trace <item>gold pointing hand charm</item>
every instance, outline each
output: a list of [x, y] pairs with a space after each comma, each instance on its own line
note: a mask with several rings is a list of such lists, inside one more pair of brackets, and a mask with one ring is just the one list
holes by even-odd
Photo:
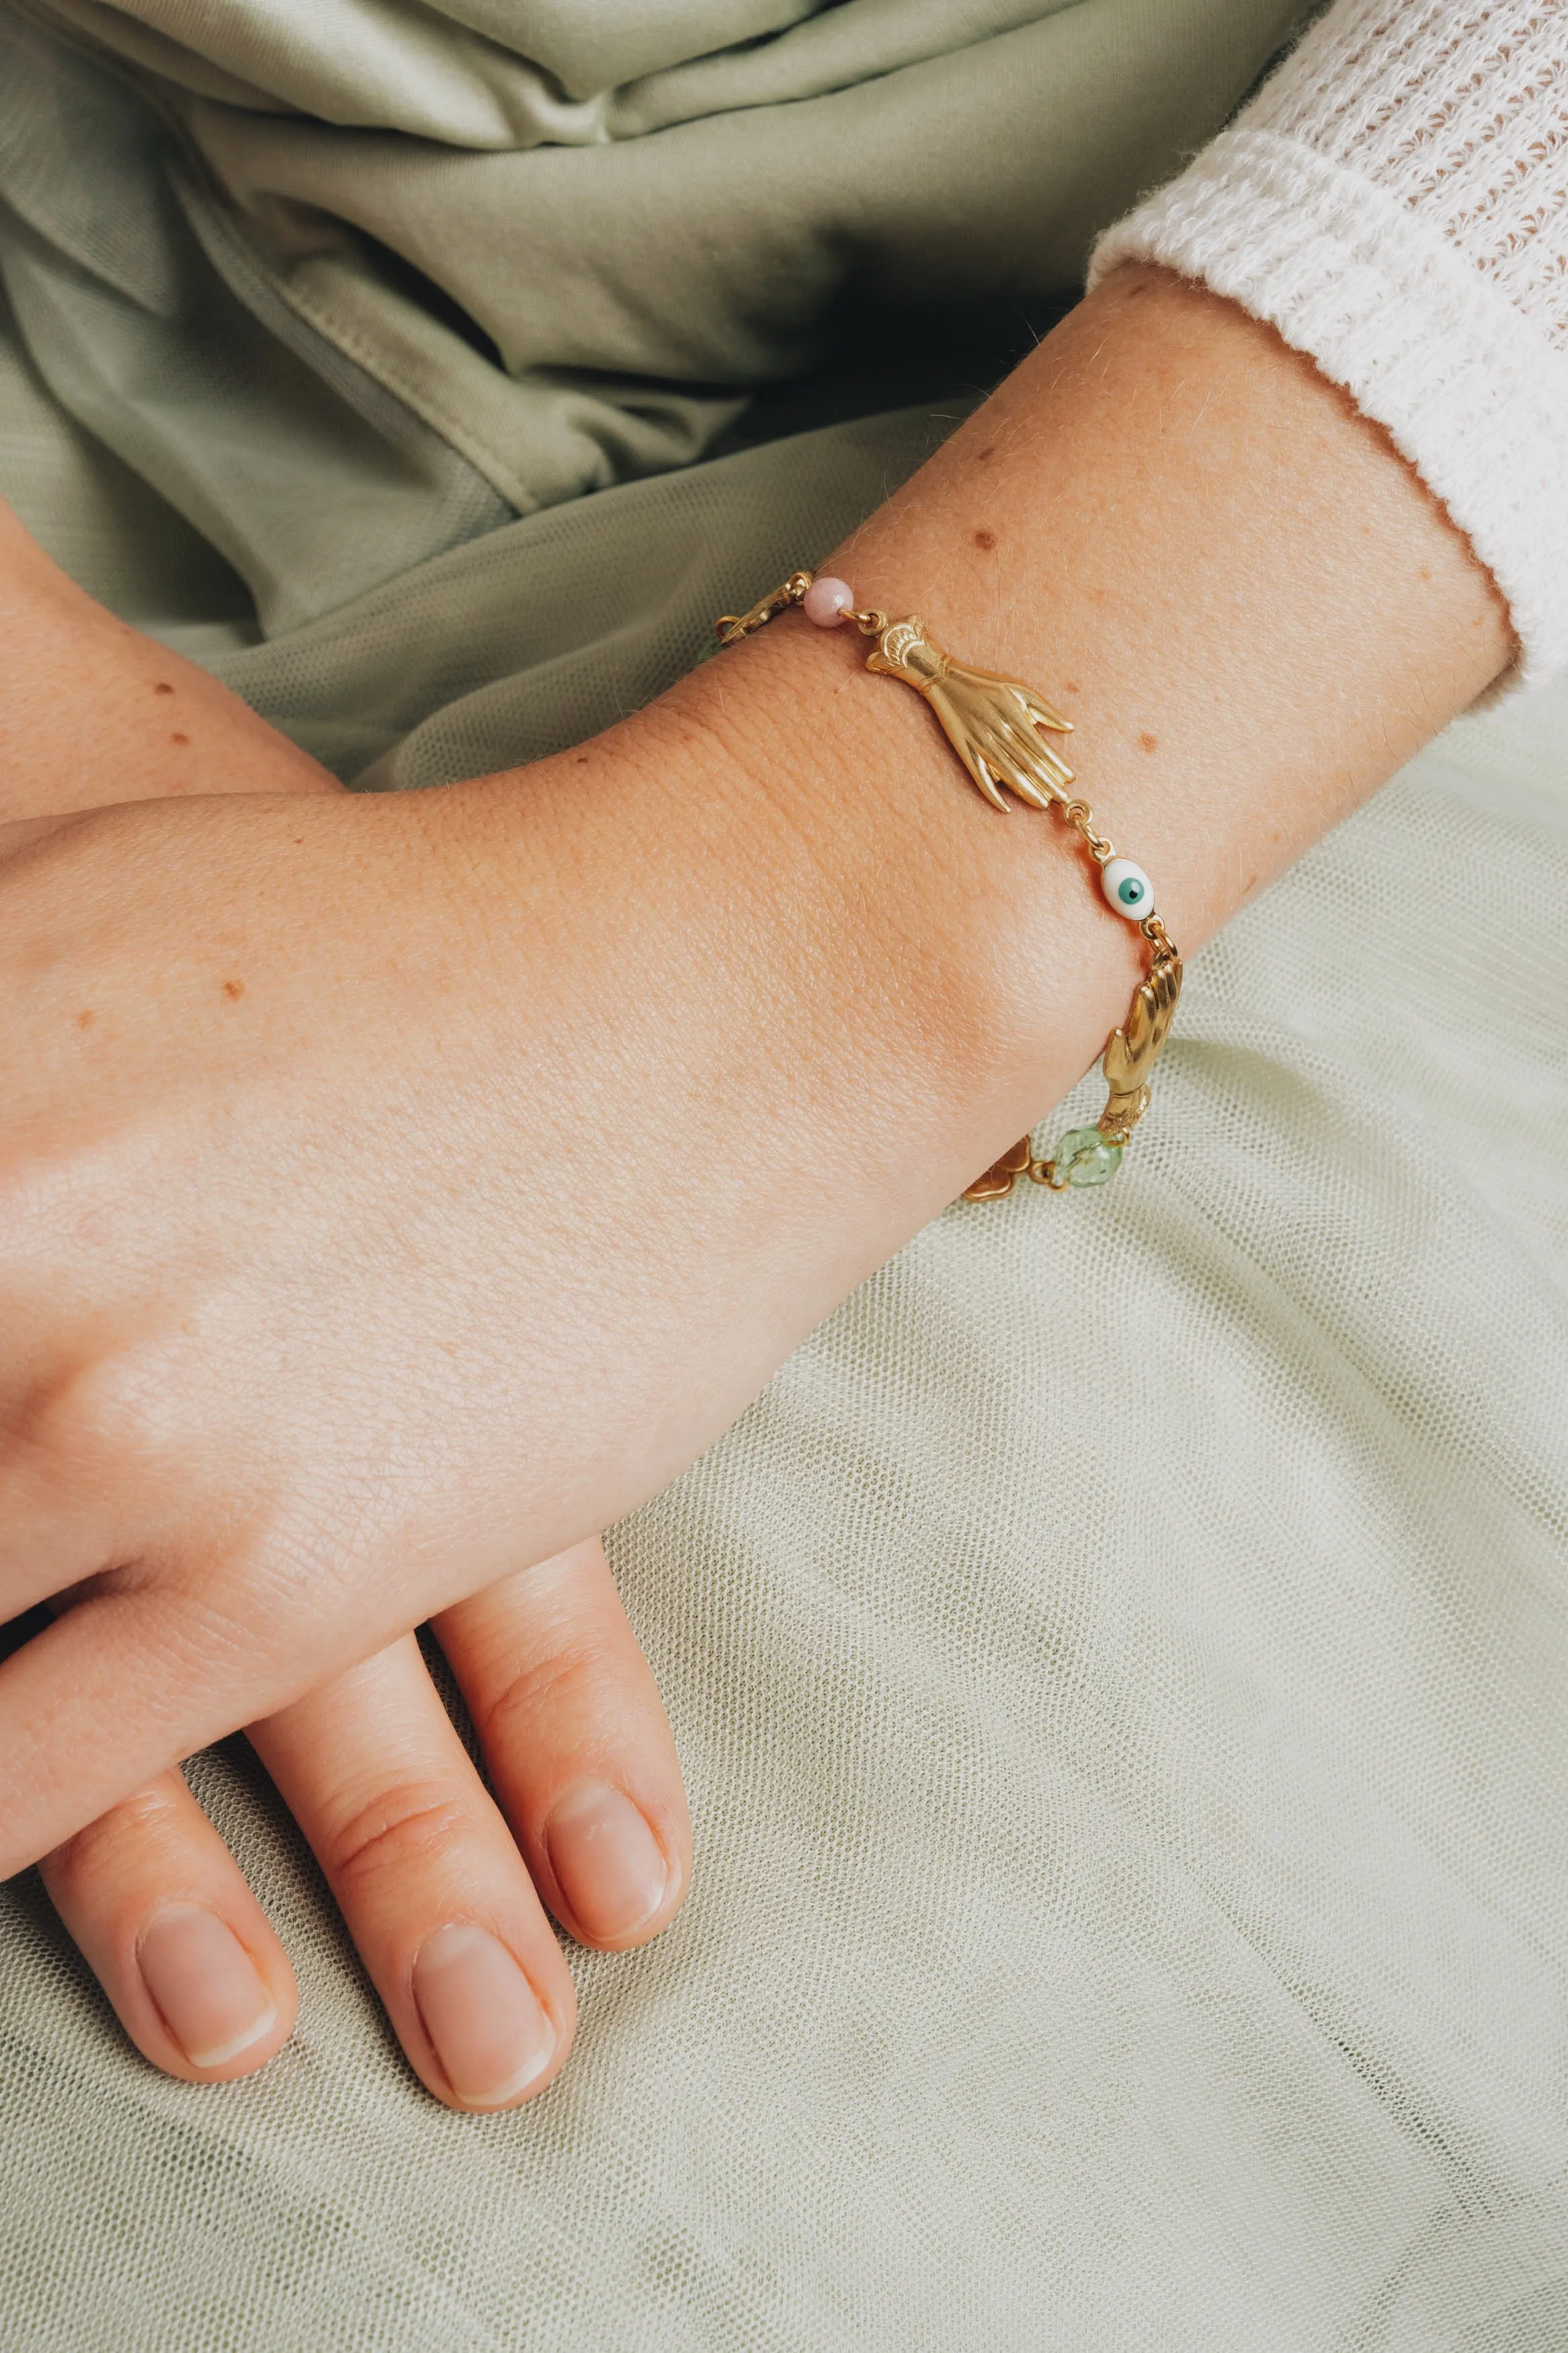
[[1022, 681], [956, 662], [931, 640], [918, 616], [883, 625], [866, 665], [870, 670], [901, 679], [927, 699], [948, 738], [976, 786], [997, 810], [1007, 811], [1004, 785], [1037, 809], [1066, 803], [1074, 773], [1044, 739], [1040, 731], [1071, 732], [1071, 723]]
[[1102, 1070], [1110, 1095], [1098, 1125], [1102, 1134], [1124, 1137], [1142, 1114], [1148, 1102], [1150, 1075], [1168, 1036], [1182, 987], [1182, 965], [1173, 955], [1160, 960], [1137, 989], [1125, 1025], [1112, 1032], [1104, 1052]]

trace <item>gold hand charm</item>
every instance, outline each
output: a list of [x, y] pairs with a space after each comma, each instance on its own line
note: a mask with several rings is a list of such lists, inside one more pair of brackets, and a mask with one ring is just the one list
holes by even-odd
[[1022, 681], [956, 662], [930, 638], [919, 616], [884, 624], [877, 632], [878, 644], [867, 659], [868, 670], [901, 679], [926, 698], [971, 777], [992, 805], [1005, 814], [1009, 805], [999, 788], [1005, 785], [1036, 808], [1065, 803], [1074, 773], [1042, 738], [1040, 729], [1071, 733], [1071, 723]]
[[1181, 991], [1183, 965], [1173, 955], [1158, 961], [1135, 994], [1125, 1025], [1112, 1032], [1102, 1060], [1103, 1075], [1111, 1092], [1098, 1125], [1107, 1139], [1123, 1140], [1142, 1116], [1149, 1099], [1149, 1077], [1168, 1035]]

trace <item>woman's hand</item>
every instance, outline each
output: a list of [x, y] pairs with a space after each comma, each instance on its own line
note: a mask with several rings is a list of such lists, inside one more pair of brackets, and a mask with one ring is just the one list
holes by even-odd
[[[470, 1707], [497, 1799], [489, 1797], [438, 1697], [411, 1635], [250, 1730], [252, 1741], [316, 1856], [410, 2063], [436, 2097], [459, 2108], [495, 2109], [531, 2097], [553, 2078], [570, 2050], [575, 2018], [571, 1978], [544, 1907], [584, 1943], [620, 1950], [652, 1938], [679, 1907], [689, 1872], [689, 1834], [677, 1762], [656, 1685], [626, 1620], [597, 1540], [509, 1578], [445, 1614], [435, 1628]], [[44, 1858], [41, 1875], [57, 1908], [139, 2050], [158, 2067], [191, 2081], [225, 2081], [265, 2065], [291, 2033], [298, 1998], [285, 1951], [180, 1771], [173, 1767]]]
[[[600, 871], [563, 871], [547, 779], [532, 777], [525, 811], [512, 796], [229, 797], [139, 805], [14, 827], [0, 851], [7, 1124], [1, 1243], [6, 1449], [0, 1472], [0, 1587], [6, 1614], [69, 1591], [76, 1605], [5, 1665], [6, 1862], [56, 1842], [207, 1737], [285, 1706], [407, 1625], [572, 1544], [658, 1484], [760, 1385], [773, 1336], [733, 1349], [725, 1326], [747, 1284], [755, 1197], [728, 1186], [731, 1221], [716, 1251], [700, 1206], [710, 1167], [736, 1158], [750, 1108], [708, 1072], [743, 1044], [736, 1017], [715, 1018], [709, 976], [689, 987], [695, 925], [656, 924], [643, 959], [614, 906], [634, 886], [607, 835]], [[647, 778], [621, 772], [620, 797], [653, 798]], [[701, 1149], [705, 1102], [721, 1123], [710, 1155]], [[683, 1050], [693, 1103], [669, 1093]], [[632, 870], [647, 887], [651, 844]]]
[[[574, 2012], [571, 1979], [542, 1905], [584, 1942], [620, 1949], [657, 1935], [679, 1904], [689, 1872], [689, 1830], [674, 1748], [655, 1683], [622, 1612], [601, 1545], [593, 1539], [449, 1610], [437, 1630], [477, 1725], [500, 1809], [484, 1788], [409, 1637], [252, 1730], [250, 1736], [311, 1844], [412, 2063], [436, 2096], [456, 2105], [491, 2108], [531, 2096], [552, 2078], [569, 2051]], [[193, 2081], [226, 2080], [263, 2066], [291, 2032], [298, 1997], [286, 1955], [226, 1850], [174, 1767], [42, 1859], [44, 1883], [133, 2041], [153, 2063]], [[202, 673], [115, 621], [73, 587], [0, 513], [0, 554], [14, 596], [9, 642], [28, 651], [17, 672], [35, 691], [0, 701], [7, 758], [0, 817], [57, 813], [93, 792], [105, 801], [247, 789], [310, 795], [335, 790], [333, 780]]]
[[[595, 744], [517, 775], [396, 800], [214, 798], [11, 828], [0, 849], [0, 1608], [74, 1589], [79, 1604], [0, 1670], [0, 1869], [39, 1854], [195, 1746], [295, 1698], [437, 1609], [582, 1540], [657, 1489], [713, 1439], [816, 1320], [1068, 1089], [1125, 1008], [1137, 963], [1050, 818], [984, 807], [915, 697], [866, 675], [854, 643], [811, 637], [795, 616]], [[1107, 281], [837, 561], [867, 603], [923, 611], [944, 643], [1061, 700], [1079, 726], [1074, 763], [1102, 821], [1149, 865], [1172, 933], [1189, 949], [1476, 695], [1509, 658], [1508, 623], [1490, 583], [1406, 465], [1300, 356], [1223, 301], [1133, 269]]]

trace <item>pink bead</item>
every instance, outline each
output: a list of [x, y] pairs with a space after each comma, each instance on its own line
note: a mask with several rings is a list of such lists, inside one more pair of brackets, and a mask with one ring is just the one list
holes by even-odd
[[830, 575], [816, 578], [803, 597], [803, 609], [807, 618], [817, 627], [826, 628], [838, 626], [846, 610], [855, 605], [854, 593], [846, 582]]

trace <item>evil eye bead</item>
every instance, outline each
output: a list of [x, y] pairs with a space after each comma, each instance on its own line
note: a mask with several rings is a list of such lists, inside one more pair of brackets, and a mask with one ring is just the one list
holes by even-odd
[[1108, 861], [1101, 871], [1101, 888], [1110, 908], [1131, 922], [1141, 922], [1153, 913], [1154, 895], [1152, 885], [1146, 872], [1131, 860], [1117, 858]]

